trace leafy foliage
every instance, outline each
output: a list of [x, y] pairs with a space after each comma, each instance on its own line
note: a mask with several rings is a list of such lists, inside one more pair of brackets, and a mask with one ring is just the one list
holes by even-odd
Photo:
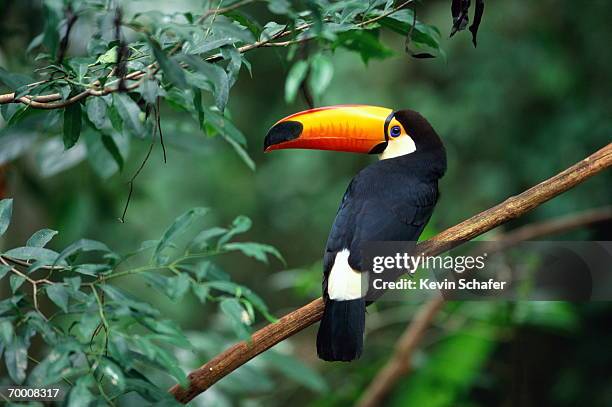
[[[231, 122], [226, 108], [230, 91], [243, 67], [252, 70], [245, 52], [258, 47], [289, 47], [288, 60], [295, 60], [287, 78], [285, 95], [288, 102], [294, 100], [303, 82], [317, 102], [333, 79], [333, 69], [329, 56], [339, 47], [359, 53], [364, 62], [394, 54], [378, 40], [381, 29], [388, 28], [407, 38], [407, 50], [416, 57], [443, 55], [439, 45], [439, 31], [416, 20], [412, 10], [404, 9], [411, 1], [401, 3], [379, 0], [367, 2], [356, 0], [307, 2], [302, 8], [289, 2], [273, 0], [267, 2], [268, 10], [273, 13], [273, 20], [259, 23], [241, 9], [255, 1], [223, 2], [200, 14], [192, 12], [165, 14], [159, 11], [149, 11], [128, 15], [122, 12], [121, 3], [93, 0], [60, 2], [55, 0], [44, 0], [45, 24], [43, 32], [32, 40], [28, 51], [40, 51], [35, 58], [40, 78], [34, 78], [0, 69], [0, 82], [13, 96], [14, 103], [1, 104], [0, 113], [9, 126], [0, 137], [9, 139], [12, 133], [31, 129], [44, 120], [52, 138], [39, 144], [39, 167], [42, 173], [49, 176], [72, 167], [89, 156], [90, 165], [101, 177], [106, 178], [123, 169], [129, 154], [127, 146], [129, 138], [161, 138], [160, 102], [190, 116], [208, 136], [219, 136], [229, 144], [249, 168], [254, 169], [254, 164], [246, 151], [246, 138]], [[85, 55], [72, 56], [67, 53], [73, 26], [91, 22], [94, 30]], [[317, 42], [318, 48], [305, 57], [299, 57], [304, 42]], [[9, 155], [0, 158], [0, 162], [14, 159], [27, 150], [18, 147]], [[59, 139], [67, 151], [59, 148]]]
[[[235, 237], [249, 230], [252, 222], [242, 215], [226, 228], [214, 227], [189, 235], [189, 231], [208, 210], [204, 208], [194, 208], [179, 216], [158, 240], [145, 242], [134, 252], [124, 255], [115, 254], [105, 243], [82, 238], [59, 252], [44, 247], [58, 232], [48, 229], [39, 230], [29, 239], [26, 246], [11, 249], [1, 254], [0, 278], [10, 278], [12, 295], [0, 302], [0, 348], [9, 376], [14, 383], [38, 386], [62, 383], [70, 386], [68, 401], [77, 405], [100, 398], [112, 403], [127, 393], [135, 392], [148, 401], [168, 401], [172, 399], [155, 380], [160, 375], [170, 375], [174, 380], [184, 384], [186, 375], [175, 353], [180, 349], [197, 354], [198, 350], [183, 330], [170, 320], [163, 318], [157, 308], [123, 286], [123, 281], [130, 276], [139, 276], [148, 285], [175, 302], [180, 301], [191, 291], [200, 302], [216, 304], [239, 339], [247, 339], [258, 314], [270, 321], [275, 321], [263, 300], [251, 290], [231, 280], [214, 260], [221, 255], [237, 251], [261, 261], [267, 261], [269, 254], [282, 261], [281, 255], [271, 246], [250, 242], [234, 242]], [[28, 349], [37, 335], [49, 346], [46, 356], [40, 361], [29, 356]], [[12, 200], [1, 200], [0, 225], [6, 230], [11, 216]], [[307, 368], [294, 362], [303, 371], [305, 384], [319, 390], [323, 388], [319, 378]], [[55, 306], [55, 313], [43, 313], [38, 304], [46, 298]], [[151, 252], [147, 263], [137, 266], [132, 264], [146, 256]]]

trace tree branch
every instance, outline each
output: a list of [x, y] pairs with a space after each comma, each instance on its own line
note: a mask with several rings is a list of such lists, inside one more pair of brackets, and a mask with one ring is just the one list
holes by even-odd
[[[121, 79], [136, 81], [124, 89], [120, 86], [122, 80], [111, 81], [108, 86], [100, 88], [100, 84], [97, 80], [82, 92], [63, 101], [60, 93], [56, 93], [44, 95], [15, 97], [15, 93], [0, 94], [0, 105], [11, 103], [21, 103], [36, 109], [50, 110], [63, 108], [92, 96], [97, 97], [120, 91], [130, 91], [136, 89], [140, 84], [140, 80], [147, 74], [146, 70], [152, 70], [156, 73], [158, 68], [157, 63], [152, 63], [144, 70], [133, 71]], [[289, 31], [282, 31], [268, 38], [238, 47], [238, 52], [245, 53], [258, 48], [267, 47], [286, 47], [298, 43], [309, 41], [316, 37], [309, 37], [281, 42], [272, 42], [277, 39], [297, 34], [306, 30], [311, 27], [313, 23], [305, 23]], [[364, 27], [392, 14], [402, 9], [415, 0], [408, 0], [379, 15], [357, 24], [356, 27]], [[197, 21], [202, 22], [215, 13], [225, 13], [251, 3], [256, 0], [244, 0], [227, 7], [219, 9], [210, 10], [203, 14]], [[222, 60], [222, 56], [219, 54], [210, 56], [204, 60], [213, 63]], [[174, 53], [181, 47], [177, 44], [169, 53]], [[32, 88], [45, 81], [26, 85]]]
[[[437, 255], [461, 244], [523, 214], [584, 181], [594, 175], [612, 166], [612, 142], [590, 156], [552, 177], [529, 189], [442, 232], [431, 239], [417, 245], [417, 250], [425, 255]], [[188, 375], [189, 385], [186, 389], [176, 384], [169, 390], [179, 402], [186, 403], [227, 375], [262, 352], [320, 320], [324, 307], [323, 299], [319, 298], [288, 314], [275, 323], [266, 326], [253, 334], [250, 342], [241, 342], [231, 347]]]
[[[444, 303], [443, 297], [439, 296], [429, 300], [420, 307], [412, 321], [397, 342], [393, 354], [387, 363], [378, 373], [364, 392], [358, 402], [356, 407], [375, 407], [383, 404], [387, 396], [393, 389], [399, 380], [405, 377], [410, 372], [412, 357], [427, 330]], [[478, 252], [492, 253], [506, 250], [522, 242], [556, 234], [606, 221], [612, 220], [612, 207], [604, 207], [527, 225], [499, 235], [495, 241], [484, 243], [479, 246]]]

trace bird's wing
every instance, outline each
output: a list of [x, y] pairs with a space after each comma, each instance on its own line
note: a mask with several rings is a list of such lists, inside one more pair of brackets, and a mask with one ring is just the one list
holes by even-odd
[[401, 188], [392, 189], [365, 177], [358, 176], [351, 183], [344, 196], [328, 238], [323, 264], [324, 277], [323, 282], [323, 292], [326, 293], [327, 281], [337, 253], [345, 249], [349, 249], [350, 255], [348, 261], [350, 266], [356, 270], [363, 270], [365, 266], [362, 260], [361, 246], [363, 242], [374, 241], [412, 241], [417, 240], [430, 217], [438, 197], [437, 184], [423, 183], [413, 179], [400, 184]]

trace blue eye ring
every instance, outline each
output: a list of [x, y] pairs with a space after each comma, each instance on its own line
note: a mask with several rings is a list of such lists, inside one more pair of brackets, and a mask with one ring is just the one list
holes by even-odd
[[400, 126], [396, 126], [398, 125], [391, 127], [390, 135], [393, 137], [397, 137], [401, 135], [401, 130]]

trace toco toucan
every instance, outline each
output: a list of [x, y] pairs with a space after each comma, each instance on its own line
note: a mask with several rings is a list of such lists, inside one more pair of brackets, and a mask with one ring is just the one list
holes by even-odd
[[359, 358], [362, 353], [366, 302], [362, 285], [365, 269], [360, 246], [367, 241], [417, 241], [431, 215], [438, 198], [438, 181], [446, 171], [446, 155], [443, 143], [427, 120], [413, 110], [399, 110], [363, 105], [339, 105], [312, 109], [291, 115], [277, 122], [268, 132], [264, 142], [264, 151], [291, 148], [314, 149], [379, 154], [380, 160], [361, 170], [353, 179], [343, 197], [328, 239], [323, 260], [323, 294], [325, 308], [317, 337], [317, 351], [320, 358], [329, 361], [349, 361]]

